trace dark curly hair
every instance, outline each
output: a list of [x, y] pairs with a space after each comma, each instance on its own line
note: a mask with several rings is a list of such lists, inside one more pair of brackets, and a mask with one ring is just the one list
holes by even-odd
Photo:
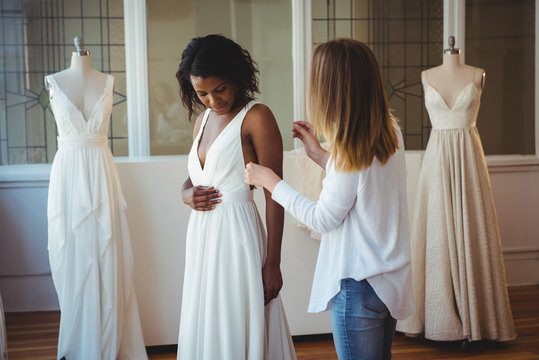
[[257, 65], [252, 59], [249, 52], [230, 39], [220, 35], [215, 34], [202, 37], [193, 38], [184, 50], [182, 56], [176, 76], [180, 86], [180, 94], [183, 105], [188, 111], [190, 122], [196, 109], [203, 106], [192, 85], [190, 75], [206, 78], [213, 76], [217, 76], [232, 82], [238, 90], [233, 108], [244, 105], [255, 98], [255, 94], [260, 92], [258, 86], [258, 70]]

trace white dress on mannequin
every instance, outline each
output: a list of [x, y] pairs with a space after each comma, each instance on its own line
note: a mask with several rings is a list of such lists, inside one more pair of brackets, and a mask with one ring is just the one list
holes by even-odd
[[440, 341], [468, 340], [473, 341], [485, 339], [504, 341], [513, 340], [516, 336], [506, 286], [504, 265], [497, 219], [487, 167], [481, 142], [476, 126], [476, 120], [480, 104], [481, 89], [477, 87], [478, 79], [471, 76], [468, 83], [456, 95], [454, 104], [448, 104], [435, 87], [430, 83], [426, 72], [424, 79], [425, 103], [432, 125], [432, 129], [420, 172], [415, 209], [411, 230], [412, 270], [416, 311], [411, 317], [397, 323], [397, 330], [410, 334], [424, 334], [425, 338]]
[[44, 78], [49, 89], [51, 106], [58, 128], [58, 150], [52, 163], [48, 199], [48, 247], [52, 276], [59, 299], [61, 314], [58, 348], [58, 358], [75, 359], [147, 359], [140, 323], [133, 279], [133, 257], [125, 213], [126, 206], [122, 193], [116, 168], [108, 143], [107, 134], [113, 102], [113, 76], [107, 75], [104, 89], [87, 119], [84, 114], [57, 83], [54, 75]]
[[210, 112], [209, 108], [205, 114], [202, 125], [189, 153], [188, 162], [189, 175], [194, 186], [203, 185], [215, 186], [222, 194], [222, 202], [212, 211], [191, 211], [186, 238], [186, 258], [178, 349], [178, 359], [201, 360], [242, 360], [290, 360], [296, 358], [283, 307], [279, 296], [264, 307], [262, 268], [266, 257], [267, 241], [266, 234], [249, 187], [244, 181], [244, 161], [241, 140], [241, 127], [245, 116], [255, 102], [251, 102], [242, 109], [228, 124], [217, 137], [208, 152], [203, 169], [198, 156], [198, 145]]

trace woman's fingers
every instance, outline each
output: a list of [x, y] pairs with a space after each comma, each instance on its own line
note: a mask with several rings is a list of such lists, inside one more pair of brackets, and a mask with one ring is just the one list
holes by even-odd
[[257, 185], [252, 182], [253, 178], [254, 168], [255, 164], [251, 163], [248, 163], [245, 168], [244, 173], [244, 182], [250, 185]]
[[206, 211], [214, 209], [217, 204], [221, 203], [222, 200], [220, 198], [216, 198], [214, 197], [210, 198], [206, 196], [207, 197], [199, 197], [194, 200], [194, 206], [196, 210], [202, 211]]
[[304, 138], [300, 131], [295, 129], [295, 128], [292, 129], [293, 135], [292, 133], [293, 138], [297, 138], [302, 141], [304, 141]]
[[220, 194], [219, 190], [213, 188], [213, 187], [198, 186], [195, 188], [194, 195], [198, 198], [204, 197], [200, 200], [204, 200], [218, 197], [221, 195]]
[[203, 186], [197, 186], [194, 191], [193, 198], [193, 208], [198, 211], [209, 211], [215, 209], [216, 204], [221, 203], [221, 199], [219, 198], [223, 195], [219, 191], [213, 187]]
[[301, 126], [297, 125], [294, 126], [297, 135], [296, 137], [300, 139], [306, 146], [310, 143], [316, 142], [317, 143], [318, 141], [313, 133], [307, 129]]
[[263, 185], [260, 183], [262, 172], [262, 170], [265, 169], [263, 166], [253, 163], [248, 163], [245, 168], [244, 175], [244, 182], [250, 185], [261, 186]]
[[216, 204], [221, 202], [221, 200], [217, 200], [215, 201], [210, 201], [197, 203], [195, 206], [195, 210], [200, 211], [209, 211], [215, 209]]
[[294, 127], [295, 128], [299, 128], [307, 130], [309, 133], [313, 134], [315, 133], [313, 125], [311, 123], [304, 121], [296, 121], [293, 123]]

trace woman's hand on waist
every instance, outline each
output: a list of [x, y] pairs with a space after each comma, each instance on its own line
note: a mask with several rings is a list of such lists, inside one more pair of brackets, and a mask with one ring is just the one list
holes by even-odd
[[185, 204], [189, 206], [193, 209], [197, 211], [210, 211], [215, 209], [216, 204], [220, 203], [221, 201], [220, 197], [222, 196], [218, 189], [211, 186], [193, 186], [189, 180], [185, 183], [182, 189], [182, 199]]

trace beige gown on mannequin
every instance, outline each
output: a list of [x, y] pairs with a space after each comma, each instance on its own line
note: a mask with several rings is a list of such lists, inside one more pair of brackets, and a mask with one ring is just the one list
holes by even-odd
[[426, 106], [433, 126], [421, 168], [411, 231], [412, 267], [416, 313], [409, 318], [397, 323], [397, 330], [409, 334], [423, 334], [427, 339], [443, 341], [465, 340], [474, 341], [485, 339], [507, 341], [515, 339], [516, 335], [506, 287], [505, 272], [497, 220], [488, 171], [480, 138], [475, 125], [484, 81], [484, 70], [462, 64], [460, 52], [444, 54], [442, 65], [422, 72]]
[[71, 68], [45, 77], [45, 82], [49, 90], [51, 106], [57, 124], [58, 134], [58, 150], [52, 164], [48, 197], [48, 247], [52, 276], [59, 300], [61, 315], [57, 357], [69, 359], [147, 359], [140, 322], [133, 281], [133, 257], [125, 213], [126, 207], [115, 165], [108, 143], [107, 135], [113, 100], [113, 77], [99, 72], [90, 67], [89, 55], [74, 52], [71, 61]]

